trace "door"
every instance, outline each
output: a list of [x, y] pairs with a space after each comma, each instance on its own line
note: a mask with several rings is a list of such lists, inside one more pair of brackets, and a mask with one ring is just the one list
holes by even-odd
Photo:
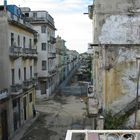
[[24, 67], [24, 81], [26, 81], [26, 67]]
[[11, 74], [12, 78], [11, 76], [12, 80], [12, 85], [14, 85], [15, 81], [15, 72], [13, 68], [11, 71], [12, 76]]
[[46, 88], [46, 82], [42, 82], [40, 83], [41, 89], [41, 94], [46, 94], [46, 90], [47, 86]]
[[24, 120], [28, 119], [27, 118], [26, 105], [27, 104], [26, 101], [26, 97], [24, 97], [23, 100], [23, 104], [24, 116]]
[[7, 111], [6, 110], [2, 110], [1, 114], [1, 118], [2, 130], [2, 140], [8, 140], [8, 130], [7, 117]]

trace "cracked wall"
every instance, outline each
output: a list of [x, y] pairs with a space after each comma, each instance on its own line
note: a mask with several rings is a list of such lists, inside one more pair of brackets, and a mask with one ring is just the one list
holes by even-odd
[[[135, 98], [136, 92], [136, 83], [137, 73], [138, 69], [136, 65], [136, 56], [140, 54], [140, 15], [139, 17], [140, 11], [140, 0], [123, 0], [125, 1], [117, 0], [118, 1], [112, 0], [94, 0], [93, 21], [93, 43], [98, 44], [98, 48], [94, 48], [94, 56], [93, 60], [94, 68], [94, 75], [93, 79], [95, 79], [95, 90], [97, 94], [101, 97], [103, 108], [111, 108], [115, 111], [119, 110], [125, 105]], [[100, 56], [96, 57], [96, 52], [98, 52]]]

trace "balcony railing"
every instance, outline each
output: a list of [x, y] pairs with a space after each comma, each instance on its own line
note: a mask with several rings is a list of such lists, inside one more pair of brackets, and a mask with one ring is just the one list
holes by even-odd
[[13, 84], [15, 85], [11, 85], [11, 94], [13, 95], [17, 95], [22, 93], [22, 85], [20, 84]]
[[22, 56], [24, 58], [37, 58], [37, 49], [25, 48], [23, 48], [15, 46], [11, 46], [10, 49], [10, 53], [9, 54], [11, 58], [16, 59]]
[[37, 49], [31, 49], [31, 52], [33, 57], [37, 57]]
[[22, 54], [22, 48], [20, 47], [15, 46], [11, 46], [10, 49], [10, 54], [9, 54], [11, 58], [17, 58], [21, 56]]
[[140, 136], [140, 135], [139, 131], [133, 130], [68, 130], [66, 136], [65, 140], [72, 140], [78, 138], [76, 139], [91, 140], [139, 140]]
[[23, 48], [23, 57], [26, 58], [37, 58], [37, 50], [35, 49], [27, 48]]
[[36, 77], [32, 78], [32, 84], [35, 86], [39, 85], [38, 84], [38, 79], [39, 78]]
[[49, 52], [48, 54], [48, 58], [56, 58], [56, 52]]
[[23, 89], [26, 90], [34, 86], [35, 82], [36, 81], [32, 79], [34, 78], [23, 81]]
[[6, 89], [2, 90], [0, 92], [0, 100], [1, 100], [5, 99], [9, 97], [8, 90]]
[[33, 28], [31, 24], [27, 22], [23, 19], [19, 17], [8, 11], [7, 10], [8, 21], [12, 23], [17, 24], [19, 26], [25, 27], [30, 29], [33, 30]]
[[49, 76], [51, 76], [55, 74], [56, 72], [56, 67], [53, 68], [49, 70], [48, 69]]
[[55, 44], [56, 42], [56, 38], [51, 36], [49, 41], [48, 42], [52, 43], [50, 44]]
[[35, 34], [34, 35], [34, 42], [37, 42], [38, 41], [38, 37], [40, 35], [37, 33]]

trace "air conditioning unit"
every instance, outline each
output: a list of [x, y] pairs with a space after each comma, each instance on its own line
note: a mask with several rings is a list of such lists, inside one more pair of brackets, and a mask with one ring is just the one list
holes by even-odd
[[88, 94], [94, 93], [93, 92], [93, 85], [89, 85], [88, 88]]

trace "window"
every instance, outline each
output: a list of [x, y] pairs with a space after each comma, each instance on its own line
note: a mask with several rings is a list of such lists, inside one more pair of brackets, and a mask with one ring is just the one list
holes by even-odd
[[37, 18], [37, 13], [35, 11], [33, 14], [34, 19], [35, 18]]
[[11, 72], [12, 76], [11, 74], [12, 78], [11, 76], [12, 80], [12, 85], [14, 85], [15, 81], [15, 70], [13, 69], [11, 69]]
[[32, 78], [32, 66], [30, 66], [30, 78]]
[[20, 45], [20, 36], [18, 34], [18, 41], [17, 39], [18, 45], [19, 47]]
[[24, 81], [26, 81], [26, 67], [24, 67]]
[[46, 63], [47, 65], [46, 61], [43, 60], [42, 63], [42, 70], [46, 70], [47, 68], [47, 67]]
[[32, 102], [32, 94], [33, 93], [29, 94], [29, 102]]
[[32, 39], [29, 39], [29, 47], [31, 50], [32, 46]]
[[46, 33], [46, 26], [42, 25], [44, 26], [41, 26], [41, 33]]
[[19, 68], [18, 73], [19, 79], [20, 81], [21, 76], [21, 72]]
[[50, 47], [51, 47], [49, 43], [48, 44], [48, 52], [50, 52]]
[[29, 13], [25, 13], [25, 16], [28, 17], [29, 17]]
[[14, 44], [14, 33], [11, 33], [11, 46], [15, 45]]
[[17, 105], [17, 101], [18, 100], [14, 99], [12, 105], [13, 103], [13, 107], [14, 109]]
[[23, 47], [25, 48], [26, 39], [27, 38], [23, 37]]
[[42, 43], [42, 50], [46, 50], [46, 43]]

